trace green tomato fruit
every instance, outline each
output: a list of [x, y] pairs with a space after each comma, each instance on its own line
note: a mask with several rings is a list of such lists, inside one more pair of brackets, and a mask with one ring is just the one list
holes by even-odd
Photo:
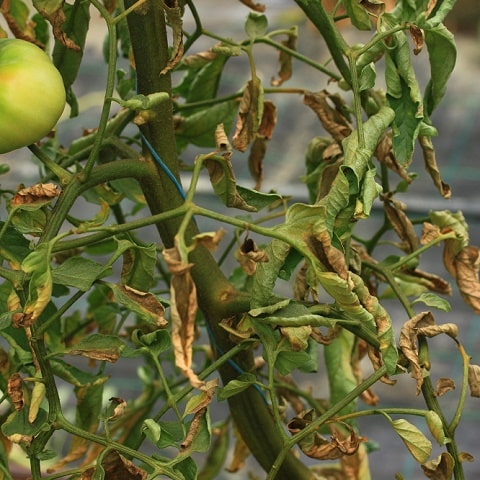
[[47, 54], [38, 47], [28, 42], [17, 39], [0, 39], [0, 154], [8, 152], [33, 143], [47, 135], [56, 124], [64, 110], [66, 98], [62, 77], [51, 61]]

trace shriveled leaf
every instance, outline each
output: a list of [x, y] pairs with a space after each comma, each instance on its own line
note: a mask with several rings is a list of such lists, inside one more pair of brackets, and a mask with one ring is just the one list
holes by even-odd
[[455, 390], [455, 383], [453, 379], [442, 377], [437, 380], [437, 381], [435, 389], [435, 394], [440, 397], [441, 397], [450, 391]]
[[107, 454], [103, 456], [101, 464], [104, 470], [105, 479], [126, 480], [145, 480], [147, 477], [147, 472], [119, 454], [116, 450], [109, 450]]
[[412, 24], [409, 28], [410, 35], [414, 45], [414, 54], [417, 55], [421, 52], [425, 44], [424, 31], [417, 26]]
[[472, 397], [480, 397], [480, 365], [470, 364], [468, 368], [468, 381], [470, 392]]
[[264, 137], [257, 135], [254, 140], [250, 149], [248, 160], [249, 170], [250, 174], [255, 181], [255, 190], [260, 190], [262, 185], [263, 179], [263, 160], [265, 156], [266, 152], [267, 145], [267, 141]]
[[461, 294], [466, 303], [472, 307], [476, 313], [480, 313], [480, 283], [479, 279], [480, 261], [480, 251], [478, 247], [474, 246], [467, 246], [459, 252], [454, 259], [455, 273], [455, 277]]
[[63, 28], [66, 18], [63, 8], [64, 0], [34, 0], [33, 3], [38, 12], [51, 23], [53, 34], [58, 41], [68, 48], [75, 51], [80, 51], [80, 47], [72, 39], [68, 37]]
[[288, 341], [293, 350], [294, 351], [298, 351], [307, 350], [309, 343], [309, 339], [311, 335], [312, 331], [312, 327], [308, 325], [303, 326], [289, 327], [287, 326], [279, 328], [282, 334]]
[[208, 408], [204, 407], [195, 413], [192, 420], [189, 425], [187, 434], [180, 446], [181, 452], [185, 453], [186, 451], [197, 452], [205, 452], [210, 448], [211, 434], [210, 416]]
[[399, 346], [406, 358], [409, 360], [412, 377], [416, 380], [417, 387], [416, 392], [418, 396], [419, 392], [423, 383], [423, 376], [422, 367], [419, 362], [417, 340], [417, 328], [433, 326], [435, 324], [433, 316], [430, 312], [422, 312], [406, 322], [401, 328], [399, 342]]
[[49, 183], [40, 183], [26, 188], [22, 188], [18, 190], [10, 201], [10, 205], [15, 206], [20, 205], [31, 204], [44, 205], [50, 202], [61, 194], [61, 188], [55, 184]]
[[[272, 86], [277, 87], [281, 86], [284, 82], [290, 79], [292, 74], [292, 56], [288, 53], [280, 49], [279, 56], [279, 60], [280, 68], [278, 74], [278, 78], [272, 78], [271, 83]], [[285, 47], [289, 49], [294, 51], [296, 50], [296, 46], [298, 34], [298, 30], [297, 27], [294, 27], [289, 30], [287, 39], [282, 41], [281, 44]]]
[[379, 162], [383, 163], [391, 170], [401, 177], [408, 185], [414, 180], [409, 174], [407, 169], [402, 163], [398, 162], [393, 149], [392, 129], [383, 134], [379, 142], [375, 151], [375, 155]]
[[18, 411], [22, 410], [24, 406], [24, 400], [23, 381], [21, 375], [18, 373], [14, 373], [8, 378], [7, 387], [7, 392], [13, 405], [15, 410]]
[[173, 43], [171, 48], [169, 60], [164, 68], [160, 73], [160, 75], [164, 75], [173, 69], [180, 61], [183, 55], [184, 50], [183, 45], [183, 22], [182, 18], [183, 12], [183, 7], [178, 0], [174, 0], [162, 5], [166, 14], [167, 19], [172, 30]]
[[176, 246], [164, 250], [163, 255], [172, 276], [170, 288], [170, 294], [172, 325], [172, 344], [174, 349], [175, 359], [175, 364], [189, 380], [192, 386], [199, 388], [204, 384], [193, 371], [192, 366], [192, 361], [193, 343], [195, 335], [195, 318], [198, 307], [197, 300], [196, 287], [190, 273], [193, 264], [187, 263], [183, 260], [177, 244], [178, 240], [176, 240]]
[[[342, 110], [344, 106], [343, 100], [341, 98], [338, 94], [331, 94], [325, 90], [316, 93], [310, 92], [306, 92], [304, 98], [304, 103], [314, 111], [321, 122], [326, 131], [331, 134], [334, 139], [340, 142], [351, 134], [353, 130], [353, 128], [350, 122], [345, 116]], [[330, 105], [330, 101], [334, 104], [335, 108]]]
[[265, 5], [260, 3], [256, 3], [252, 0], [240, 0], [241, 4], [242, 3], [253, 10], [257, 12], [264, 12], [266, 7], [265, 6]]
[[455, 461], [451, 455], [447, 452], [443, 452], [440, 456], [433, 460], [429, 461], [422, 465], [422, 469], [426, 477], [432, 480], [450, 480], [452, 479]]
[[455, 339], [458, 335], [458, 325], [453, 323], [448, 323], [444, 324], [437, 325], [437, 324], [424, 327], [417, 327], [416, 329], [417, 335], [425, 336], [431, 338], [440, 334], [445, 334]]
[[201, 246], [205, 247], [208, 251], [215, 251], [226, 233], [225, 229], [220, 229], [215, 232], [209, 232], [198, 234], [193, 237], [193, 241], [192, 248], [196, 248], [197, 246]]
[[215, 132], [215, 141], [216, 151], [220, 152], [227, 152], [231, 151], [231, 146], [223, 124], [223, 122], [217, 125]]
[[440, 172], [438, 168], [434, 147], [430, 137], [419, 135], [419, 142], [422, 149], [425, 165], [427, 171], [431, 177], [435, 186], [436, 186], [440, 193], [444, 198], [451, 198], [451, 190], [449, 185], [442, 180]]
[[411, 253], [417, 249], [418, 241], [412, 222], [405, 212], [406, 206], [401, 202], [388, 195], [383, 198], [385, 213], [392, 227], [399, 237], [402, 243], [401, 244], [402, 249], [407, 253]]
[[60, 353], [64, 354], [79, 355], [88, 358], [101, 361], [106, 361], [112, 363], [116, 362], [121, 355], [126, 345], [118, 336], [98, 334], [92, 334], [84, 338], [74, 345], [64, 349]]
[[108, 285], [112, 292], [116, 301], [123, 305], [131, 311], [138, 315], [142, 320], [155, 325], [160, 328], [167, 326], [168, 323], [164, 316], [165, 308], [161, 302], [157, 298], [154, 294], [147, 292], [143, 292], [132, 288], [127, 285], [120, 285], [108, 283]]
[[[334, 430], [330, 441], [326, 439], [317, 433], [314, 433], [302, 439], [299, 443], [299, 445], [305, 455], [320, 460], [333, 460], [338, 459], [346, 455], [353, 455], [358, 449], [364, 438], [359, 436], [351, 426], [344, 424], [349, 434], [345, 435], [338, 429]], [[311, 421], [306, 411], [307, 415], [301, 416], [297, 416], [288, 423], [287, 427], [292, 435], [302, 431]]]
[[208, 171], [211, 183], [215, 193], [222, 201], [227, 206], [237, 208], [247, 211], [258, 211], [255, 207], [248, 204], [242, 197], [236, 184], [236, 180], [229, 154], [225, 154], [221, 156], [211, 156], [203, 161]]
[[264, 100], [263, 99], [263, 87], [259, 78], [256, 77], [251, 80], [249, 80], [245, 88], [239, 108], [235, 130], [232, 141], [233, 147], [242, 152], [246, 151], [249, 145], [254, 139], [262, 120]]
[[206, 382], [200, 389], [200, 393], [190, 398], [187, 403], [185, 407], [184, 416], [197, 413], [207, 407], [211, 402], [217, 390], [218, 386], [218, 379], [214, 379]]
[[259, 248], [253, 240], [249, 238], [246, 238], [243, 243], [240, 247], [236, 255], [237, 259], [244, 270], [248, 275], [252, 275], [255, 273], [258, 262], [259, 263], [269, 262], [268, 254], [264, 250]]
[[432, 444], [422, 432], [414, 425], [404, 419], [397, 419], [390, 422], [395, 431], [400, 437], [409, 451], [417, 462], [423, 464], [428, 460], [432, 451]]
[[424, 222], [423, 226], [422, 231], [420, 242], [423, 246], [433, 241], [438, 238], [441, 233], [439, 226], [433, 224], [428, 222]]

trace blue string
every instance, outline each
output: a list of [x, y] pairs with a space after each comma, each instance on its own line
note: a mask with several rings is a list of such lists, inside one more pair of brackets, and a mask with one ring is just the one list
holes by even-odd
[[[224, 355], [225, 353], [221, 347], [217, 344], [215, 337], [211, 328], [208, 324], [208, 322], [205, 322], [206, 326], [209, 336], [218, 352], [220, 355]], [[231, 358], [226, 361], [237, 373], [242, 374], [246, 372]], [[265, 404], [269, 405], [268, 401], [263, 390], [256, 384], [251, 384], [257, 391], [260, 395], [265, 403]]]
[[182, 186], [179, 182], [176, 177], [173, 173], [163, 161], [158, 154], [154, 148], [144, 135], [140, 133], [142, 140], [156, 162], [173, 183], [184, 201], [186, 198], [186, 194]]

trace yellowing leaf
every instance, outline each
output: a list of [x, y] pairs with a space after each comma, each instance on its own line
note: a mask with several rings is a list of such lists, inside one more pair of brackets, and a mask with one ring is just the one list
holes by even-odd
[[470, 388], [471, 396], [474, 397], [480, 397], [480, 365], [469, 365], [468, 370], [468, 383]]
[[418, 428], [409, 422], [403, 419], [398, 419], [390, 422], [395, 431], [400, 437], [411, 454], [418, 463], [425, 463], [430, 456], [432, 449], [432, 444]]

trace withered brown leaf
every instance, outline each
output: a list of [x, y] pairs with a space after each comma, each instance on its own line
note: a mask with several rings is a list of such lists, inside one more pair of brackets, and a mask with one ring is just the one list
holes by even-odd
[[425, 41], [424, 34], [423, 30], [419, 28], [419, 27], [413, 24], [411, 24], [409, 28], [410, 33], [412, 40], [414, 44], [414, 54], [417, 55], [421, 52], [424, 46]]
[[212, 252], [216, 250], [219, 244], [225, 235], [227, 230], [221, 228], [214, 232], [206, 232], [195, 235], [193, 239], [192, 247], [195, 248], [198, 246], [203, 246], [208, 250]]
[[[310, 92], [306, 92], [304, 96], [304, 103], [314, 111], [321, 122], [326, 131], [329, 132], [336, 141], [340, 142], [351, 134], [353, 127], [349, 121], [342, 112], [343, 101], [338, 94], [331, 94], [325, 90], [316, 93]], [[329, 104], [333, 102], [334, 108]]]
[[60, 187], [52, 183], [42, 183], [27, 187], [23, 187], [18, 190], [10, 202], [11, 206], [29, 204], [41, 204], [49, 202], [60, 195], [61, 191]]
[[174, 69], [177, 64], [181, 61], [184, 52], [183, 37], [183, 22], [182, 17], [183, 13], [183, 9], [177, 0], [174, 0], [163, 6], [169, 23], [172, 29], [173, 44], [172, 44], [170, 57], [166, 65], [159, 74], [163, 75]]
[[11, 400], [15, 410], [18, 411], [22, 410], [24, 406], [24, 400], [23, 383], [21, 375], [18, 373], [14, 373], [8, 378], [7, 388], [7, 392]]
[[426, 169], [432, 179], [434, 184], [444, 198], [451, 198], [451, 190], [449, 185], [442, 180], [438, 167], [435, 153], [432, 141], [431, 141], [430, 137], [419, 135], [418, 139], [423, 152], [423, 155]]
[[[277, 87], [281, 86], [284, 82], [290, 79], [292, 74], [292, 56], [288, 53], [280, 49], [279, 56], [279, 60], [280, 68], [278, 72], [278, 78], [272, 78], [271, 85]], [[287, 39], [282, 41], [281, 44], [285, 47], [291, 50], [296, 50], [297, 34], [297, 28], [292, 28], [289, 33]]]
[[408, 320], [402, 327], [400, 333], [399, 346], [405, 357], [409, 360], [412, 376], [416, 381], [416, 394], [419, 395], [423, 382], [423, 376], [422, 367], [419, 362], [417, 342], [417, 330], [418, 328], [431, 326], [435, 324], [433, 316], [431, 312], [423, 312]]
[[244, 241], [240, 248], [236, 253], [236, 257], [244, 271], [249, 275], [253, 275], [256, 270], [257, 263], [264, 263], [269, 261], [268, 256], [266, 252], [258, 247], [256, 243], [251, 239], [247, 237]]
[[248, 81], [243, 93], [240, 105], [236, 124], [232, 142], [234, 148], [242, 152], [246, 151], [249, 145], [254, 139], [260, 125], [263, 114], [263, 90], [261, 82], [259, 78], [256, 77]]
[[479, 280], [480, 260], [480, 251], [478, 247], [474, 246], [467, 246], [458, 253], [454, 259], [455, 273], [455, 278], [461, 294], [467, 304], [471, 306], [476, 313], [480, 313], [480, 284]]
[[434, 225], [428, 222], [424, 222], [421, 235], [420, 242], [423, 246], [431, 242], [437, 238], [441, 233], [440, 228], [436, 225]]
[[433, 460], [427, 462], [421, 466], [424, 473], [427, 478], [434, 480], [451, 480], [453, 474], [453, 470], [455, 462], [449, 453], [443, 452], [440, 456]]
[[163, 255], [172, 276], [170, 287], [170, 293], [172, 324], [172, 342], [174, 350], [175, 360], [176, 365], [189, 380], [192, 386], [196, 388], [202, 387], [203, 383], [194, 372], [192, 369], [192, 357], [193, 343], [195, 336], [195, 318], [198, 307], [197, 300], [196, 287], [190, 273], [193, 264], [184, 262], [181, 257], [178, 247], [178, 239], [175, 239], [175, 247], [163, 250]]
[[164, 318], [165, 309], [162, 303], [158, 300], [156, 296], [148, 292], [143, 292], [130, 287], [127, 285], [122, 285], [118, 288], [127, 296], [145, 311], [156, 319], [155, 323], [157, 327], [162, 328], [168, 326], [168, 321]]
[[408, 175], [408, 171], [405, 166], [398, 162], [395, 156], [393, 149], [393, 142], [392, 138], [393, 134], [392, 130], [389, 130], [382, 135], [377, 145], [375, 152], [375, 156], [378, 160], [380, 162], [384, 164], [408, 183], [410, 183], [414, 180]]
[[417, 249], [418, 241], [412, 222], [405, 212], [406, 207], [403, 203], [390, 196], [383, 196], [384, 210], [387, 217], [394, 230], [402, 241], [401, 246], [404, 251], [408, 253], [411, 253]]
[[468, 382], [472, 398], [473, 397], [480, 397], [480, 365], [470, 364], [468, 368]]
[[435, 389], [435, 393], [438, 397], [442, 397], [444, 395], [449, 391], [451, 391], [455, 389], [455, 382], [450, 378], [440, 377], [437, 381]]
[[259, 12], [264, 12], [266, 8], [264, 4], [256, 3], [251, 0], [240, 0], [241, 4], [242, 3], [254, 11]]

